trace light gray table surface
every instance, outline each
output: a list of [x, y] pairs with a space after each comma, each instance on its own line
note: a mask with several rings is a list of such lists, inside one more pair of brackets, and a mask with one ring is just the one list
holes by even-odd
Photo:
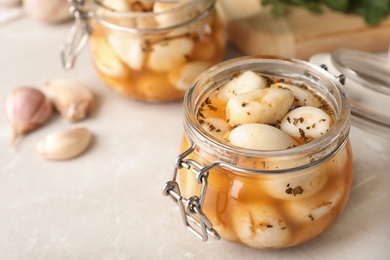
[[[62, 77], [78, 79], [91, 86], [98, 97], [98, 106], [90, 118], [72, 125], [66, 123], [58, 116], [53, 116], [45, 126], [25, 136], [14, 151], [10, 147], [11, 131], [3, 109], [0, 113], [0, 259], [220, 259], [386, 259], [390, 258], [390, 135], [368, 132], [352, 125], [350, 137], [354, 155], [354, 180], [349, 202], [344, 212], [328, 230], [316, 239], [298, 246], [281, 250], [256, 250], [223, 241], [200, 241], [190, 234], [182, 224], [177, 206], [168, 198], [162, 195], [162, 186], [171, 176], [182, 132], [182, 103], [150, 104], [129, 100], [112, 91], [100, 80], [91, 63], [88, 49], [84, 50], [72, 71], [67, 72], [62, 69], [59, 56], [59, 47], [64, 41], [72, 23], [45, 25], [22, 16], [0, 26], [0, 98], [3, 103], [6, 95], [15, 87], [25, 85], [42, 87], [41, 80]], [[85, 126], [94, 133], [95, 140], [90, 150], [76, 159], [64, 162], [48, 161], [36, 156], [34, 147], [37, 141], [49, 132], [74, 126]], [[226, 58], [241, 55], [229, 46]]]

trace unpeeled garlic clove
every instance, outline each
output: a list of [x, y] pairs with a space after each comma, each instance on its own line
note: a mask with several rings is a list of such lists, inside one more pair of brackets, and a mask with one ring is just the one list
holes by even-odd
[[95, 102], [95, 98], [91, 90], [83, 84], [77, 81], [66, 79], [56, 79], [49, 81], [45, 82], [45, 90], [48, 97], [53, 103], [56, 108], [59, 112], [67, 121], [72, 122], [78, 121], [83, 119], [87, 117], [92, 110]]
[[31, 87], [18, 87], [11, 92], [7, 97], [5, 103], [5, 107], [7, 116], [10, 122], [13, 129], [13, 137], [12, 142], [14, 142], [18, 137], [31, 131], [39, 127], [45, 123], [51, 115], [52, 111], [52, 107], [51, 103], [47, 97], [39, 90], [35, 88]]
[[38, 155], [44, 158], [52, 160], [67, 160], [75, 157], [81, 154], [88, 148], [91, 143], [92, 139], [92, 133], [88, 129], [84, 128], [75, 128], [54, 132], [49, 134], [39, 141], [36, 146], [36, 151]]
[[69, 7], [68, 1], [64, 0], [23, 0], [23, 8], [27, 16], [46, 23], [58, 23], [63, 22], [71, 18], [71, 14], [69, 11]]

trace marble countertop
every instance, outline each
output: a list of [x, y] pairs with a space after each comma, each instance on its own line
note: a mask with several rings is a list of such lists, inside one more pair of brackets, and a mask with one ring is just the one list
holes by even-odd
[[[72, 24], [46, 25], [21, 16], [0, 26], [0, 98], [3, 103], [6, 95], [16, 86], [29, 85], [41, 87], [41, 80], [62, 77], [78, 79], [91, 86], [98, 97], [98, 106], [90, 118], [72, 125], [55, 116], [43, 127], [25, 136], [14, 151], [10, 146], [11, 130], [3, 109], [0, 113], [0, 259], [225, 259], [389, 259], [390, 253], [390, 156], [390, 135], [369, 132], [353, 126], [350, 134], [354, 155], [354, 180], [349, 202], [344, 212], [328, 230], [316, 239], [298, 246], [281, 250], [256, 250], [223, 241], [210, 240], [204, 243], [191, 235], [182, 224], [178, 208], [169, 198], [162, 196], [162, 186], [171, 176], [182, 132], [182, 102], [163, 104], [148, 104], [129, 100], [112, 91], [100, 80], [91, 63], [88, 49], [84, 50], [72, 71], [67, 72], [62, 69], [59, 54], [59, 46], [63, 43]], [[95, 140], [90, 150], [78, 158], [63, 162], [45, 160], [35, 155], [35, 145], [46, 133], [74, 126], [85, 126], [94, 133]], [[241, 55], [229, 46], [227, 58]]]

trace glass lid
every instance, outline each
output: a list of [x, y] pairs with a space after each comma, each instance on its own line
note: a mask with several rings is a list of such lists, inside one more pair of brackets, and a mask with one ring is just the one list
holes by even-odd
[[383, 127], [390, 130], [390, 58], [380, 56], [376, 54], [361, 51], [346, 49], [340, 49], [331, 54], [330, 57], [332, 63], [339, 73], [345, 74], [346, 80], [346, 91], [350, 100], [353, 119], [358, 122], [368, 122], [373, 123], [377, 126]]

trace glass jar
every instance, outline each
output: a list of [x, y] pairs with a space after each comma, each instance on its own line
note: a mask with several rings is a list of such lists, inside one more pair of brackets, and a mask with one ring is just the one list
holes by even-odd
[[223, 27], [219, 20], [214, 5], [216, 0], [212, 0], [140, 1], [81, 1], [73, 0], [72, 11], [75, 17], [75, 24], [62, 51], [63, 64], [65, 68], [71, 68], [75, 58], [88, 38], [92, 57], [94, 65], [99, 75], [108, 86], [120, 93], [131, 98], [143, 101], [162, 102], [181, 99], [195, 77], [207, 68], [223, 60], [225, 45], [225, 39]]
[[[180, 149], [181, 153], [176, 160], [173, 178], [165, 184], [163, 194], [171, 197], [179, 205], [184, 223], [190, 231], [202, 240], [207, 240], [209, 236], [234, 242], [258, 249], [290, 247], [314, 238], [326, 230], [342, 212], [346, 204], [350, 193], [353, 171], [351, 146], [349, 141], [350, 119], [350, 108], [342, 85], [343, 76], [335, 77], [322, 68], [301, 60], [270, 56], [241, 57], [223, 62], [202, 73], [194, 82], [184, 99], [184, 133]], [[320, 137], [310, 142], [287, 149], [273, 150], [259, 150], [242, 148], [220, 140], [203, 127], [199, 114], [205, 105], [212, 105], [208, 98], [236, 75], [249, 70], [261, 75], [283, 81], [292, 81], [310, 91], [322, 99], [333, 112], [334, 122], [331, 128]]]

